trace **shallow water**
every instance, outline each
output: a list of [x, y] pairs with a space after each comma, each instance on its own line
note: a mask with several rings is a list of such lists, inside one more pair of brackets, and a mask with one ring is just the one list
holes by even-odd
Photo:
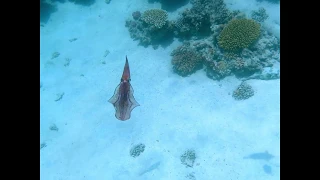
[[[259, 23], [260, 30], [259, 37], [247, 48], [240, 50], [232, 56], [218, 43], [221, 31], [230, 24], [232, 18], [221, 23], [215, 18], [221, 13], [203, 8], [201, 18], [194, 9], [187, 13], [186, 9], [192, 9], [199, 0], [191, 2], [182, 0], [175, 4], [159, 0], [79, 0], [75, 1], [63, 0], [54, 0], [49, 3], [41, 0], [40, 19], [40, 178], [44, 180], [77, 180], [88, 179], [92, 180], [165, 179], [207, 180], [216, 179], [241, 179], [245, 180], [280, 179], [280, 34], [279, 4], [266, 0], [262, 1], [250, 0], [224, 0], [227, 11], [239, 10], [244, 15], [232, 17], [252, 19], [252, 12], [264, 7], [269, 18]], [[140, 105], [133, 109], [128, 120], [123, 121], [116, 118], [114, 106], [108, 101], [121, 81], [127, 55], [130, 69], [130, 83], [134, 90], [133, 97]], [[167, 20], [163, 28], [155, 29], [142, 18], [145, 12], [152, 9], [161, 9], [166, 12]], [[132, 13], [138, 10], [141, 16], [135, 21]], [[122, 100], [118, 108], [123, 109], [128, 101]], [[127, 91], [123, 90], [121, 95], [128, 95]], [[183, 13], [188, 14], [182, 21]], [[210, 2], [201, 0], [202, 4]], [[179, 19], [181, 24], [176, 26]], [[181, 46], [188, 50], [183, 51]], [[178, 53], [172, 54], [175, 49]]]

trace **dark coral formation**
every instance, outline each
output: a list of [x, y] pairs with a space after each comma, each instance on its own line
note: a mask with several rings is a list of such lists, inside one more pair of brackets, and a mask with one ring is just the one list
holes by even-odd
[[223, 0], [192, 0], [193, 7], [199, 10], [199, 11], [203, 11], [203, 13], [208, 15], [210, 18], [210, 23], [213, 24], [224, 24], [226, 23], [239, 13], [239, 11], [231, 11], [228, 9], [227, 9], [226, 5]]
[[96, 0], [69, 0], [69, 1], [79, 5], [88, 6], [90, 6], [95, 3]]
[[[191, 47], [195, 49], [204, 59], [205, 70], [208, 77], [216, 80], [220, 80], [227, 76], [231, 75], [235, 75], [240, 78], [248, 77], [256, 73], [262, 72], [266, 67], [272, 67], [274, 63], [280, 61], [280, 43], [278, 39], [274, 36], [265, 31], [261, 32], [261, 37], [250, 49], [246, 48], [238, 53], [231, 53], [223, 52], [216, 43], [212, 43], [216, 37], [213, 35], [204, 39], [196, 40], [192, 40], [188, 41]], [[273, 77], [279, 77], [278, 75]]]
[[213, 79], [220, 80], [227, 76], [231, 74], [231, 64], [227, 61], [224, 60], [220, 61], [214, 61], [210, 63], [207, 63], [206, 68], [207, 76]]
[[256, 11], [252, 11], [251, 16], [252, 19], [260, 23], [262, 23], [269, 17], [264, 8], [260, 8]]
[[159, 9], [149, 9], [151, 10], [146, 10], [142, 15], [141, 19], [147, 26], [152, 28], [154, 30], [163, 28], [167, 23], [168, 17], [168, 15], [166, 11]]
[[172, 59], [171, 64], [172, 62], [174, 72], [182, 76], [187, 76], [195, 72], [203, 67], [203, 62], [204, 58], [202, 57], [200, 53], [198, 53], [195, 49], [191, 48], [188, 44], [183, 44], [185, 45], [180, 46], [177, 48], [171, 53]]
[[238, 14], [238, 10], [233, 12], [228, 10], [223, 0], [191, 0], [193, 7], [182, 12], [177, 20], [175, 25], [176, 27], [175, 34], [179, 37], [184, 39], [199, 36], [207, 36], [211, 34], [210, 29], [213, 24], [223, 24], [227, 22]]
[[56, 5], [52, 3], [48, 3], [48, 2], [44, 0], [40, 0], [40, 22], [45, 23], [47, 23], [52, 13], [56, 12], [57, 10], [57, 9]]
[[140, 13], [136, 12], [132, 14], [133, 18], [133, 20], [127, 20], [126, 23], [126, 27], [128, 27], [130, 34], [131, 38], [135, 40], [139, 40], [139, 44], [144, 46], [146, 47], [150, 45], [152, 45], [155, 49], [160, 45], [165, 46], [169, 40], [169, 42], [173, 40], [173, 29], [172, 22], [168, 21], [167, 16], [167, 12], [163, 10], [157, 9], [151, 9], [142, 13], [141, 17], [138, 18], [138, 14]]
[[161, 9], [163, 9], [167, 11], [171, 12], [176, 10], [182, 6], [186, 5], [189, 1], [190, 0], [148, 0], [148, 2], [157, 2], [161, 3]]
[[[241, 79], [249, 79], [250, 76], [260, 77], [265, 79], [270, 77], [269, 72], [265, 73], [266, 69], [280, 62], [280, 40], [266, 31], [260, 24], [269, 16], [266, 13], [265, 9], [261, 8], [251, 14], [252, 19], [248, 19], [245, 14], [238, 11], [230, 11], [226, 6], [223, 0], [190, 0], [192, 7], [182, 11], [178, 18], [172, 21], [168, 21], [168, 16], [166, 11], [159, 9], [151, 9], [141, 13], [137, 11], [132, 14], [133, 20], [126, 20], [126, 26], [129, 29], [130, 35], [134, 40], [139, 40], [139, 44], [146, 47], [152, 45], [155, 49], [160, 45], [166, 45], [172, 41], [174, 36], [184, 43], [172, 52], [172, 63], [174, 72], [182, 76], [188, 76], [205, 66], [205, 70], [208, 77], [216, 80], [220, 80], [227, 76], [234, 75]], [[272, 71], [271, 78], [278, 78], [277, 69]]]
[[176, 27], [175, 31], [175, 35], [180, 38], [185, 38], [187, 39], [193, 36], [199, 36], [208, 35], [210, 32], [210, 20], [208, 14], [202, 13], [204, 12], [200, 10], [202, 9], [190, 8], [192, 9], [187, 9], [183, 12], [182, 12], [180, 16], [181, 16], [175, 23], [175, 27]]
[[136, 11], [132, 13], [132, 16], [134, 20], [138, 20], [141, 16], [141, 15], [140, 11]]

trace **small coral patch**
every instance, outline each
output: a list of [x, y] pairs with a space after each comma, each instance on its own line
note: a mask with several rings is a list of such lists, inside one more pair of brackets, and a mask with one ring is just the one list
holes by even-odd
[[186, 76], [191, 74], [195, 72], [203, 67], [203, 58], [197, 51], [190, 47], [186, 45], [181, 45], [183, 46], [180, 46], [171, 53], [171, 56], [173, 56], [172, 61], [173, 68], [176, 73], [182, 76]]

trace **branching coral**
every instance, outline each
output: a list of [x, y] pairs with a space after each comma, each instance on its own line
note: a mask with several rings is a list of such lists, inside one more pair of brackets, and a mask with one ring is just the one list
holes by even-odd
[[125, 25], [129, 30], [131, 38], [135, 40], [139, 40], [140, 42], [139, 44], [146, 47], [150, 45], [155, 49], [160, 45], [165, 46], [169, 42], [173, 41], [173, 27], [172, 22], [167, 20], [167, 12], [159, 9], [150, 9], [152, 10], [147, 10], [141, 15], [139, 11], [132, 13], [133, 20], [127, 20]]
[[246, 19], [235, 19], [230, 21], [227, 25], [221, 32], [218, 38], [218, 42], [219, 46], [225, 50], [230, 51], [238, 51], [243, 49], [244, 48], [248, 48], [251, 44], [257, 40], [260, 34], [260, 27], [259, 23], [255, 22], [254, 20]]
[[248, 84], [246, 82], [242, 82], [233, 93], [232, 96], [237, 100], [244, 100], [249, 98], [253, 96], [254, 95], [254, 91], [252, 87]]
[[182, 12], [176, 22], [176, 35], [181, 38], [189, 38], [193, 36], [195, 37], [200, 35], [201, 36], [209, 36], [211, 32], [210, 31], [210, 27], [213, 25], [222, 24], [228, 22], [236, 13], [229, 11], [226, 7], [226, 5], [223, 0], [191, 0], [192, 7]]
[[256, 11], [252, 11], [251, 16], [253, 20], [257, 20], [256, 21], [261, 23], [265, 21], [269, 16], [267, 14], [265, 9], [264, 8], [260, 8]]
[[171, 53], [171, 56], [173, 56], [172, 61], [173, 68], [176, 73], [182, 76], [186, 76], [191, 74], [202, 68], [203, 58], [197, 51], [193, 49], [189, 46], [185, 44], [181, 46], [180, 46]]
[[178, 19], [175, 24], [176, 28], [176, 35], [178, 35], [178, 37], [186, 38], [190, 38], [192, 36], [209, 33], [210, 31], [210, 22], [209, 15], [206, 13], [196, 8], [190, 8], [192, 9], [187, 9], [181, 13], [179, 18]]
[[132, 13], [132, 16], [134, 20], [138, 20], [141, 16], [141, 15], [140, 11], [136, 11]]
[[224, 1], [225, 0], [192, 0], [191, 3], [193, 4], [193, 8], [198, 10], [199, 11], [203, 14], [206, 14], [210, 16], [210, 19], [211, 25], [214, 24], [222, 24], [226, 23], [237, 14], [240, 12], [236, 11], [230, 11], [227, 7]]
[[166, 11], [159, 9], [149, 9], [151, 10], [146, 10], [142, 15], [141, 19], [150, 26], [152, 26], [159, 29], [163, 27], [167, 22], [167, 20], [168, 16]]
[[220, 80], [231, 74], [231, 70], [230, 66], [228, 62], [224, 60], [216, 62], [216, 61], [211, 62], [207, 62], [206, 66], [207, 76], [213, 79]]

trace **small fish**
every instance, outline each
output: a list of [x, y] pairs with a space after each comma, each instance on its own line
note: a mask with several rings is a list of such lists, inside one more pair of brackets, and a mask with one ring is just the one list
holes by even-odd
[[130, 119], [131, 113], [131, 112], [135, 107], [140, 106], [138, 102], [135, 99], [133, 95], [134, 91], [130, 83], [130, 72], [129, 65], [127, 57], [126, 58], [126, 62], [124, 68], [122, 77], [120, 83], [116, 88], [114, 92], [114, 95], [107, 101], [113, 104], [113, 105], [116, 111], [115, 116], [118, 120], [124, 121]]
[[151, 166], [139, 173], [139, 177], [140, 176], [151, 171], [153, 171], [153, 170], [158, 168], [161, 162], [159, 161], [155, 163], [151, 165]]
[[273, 158], [275, 157], [267, 152], [269, 151], [266, 151], [262, 153], [255, 153], [251, 154], [248, 156], [244, 157], [244, 159], [250, 159], [259, 160], [263, 159], [261, 160], [266, 160], [268, 161]]

